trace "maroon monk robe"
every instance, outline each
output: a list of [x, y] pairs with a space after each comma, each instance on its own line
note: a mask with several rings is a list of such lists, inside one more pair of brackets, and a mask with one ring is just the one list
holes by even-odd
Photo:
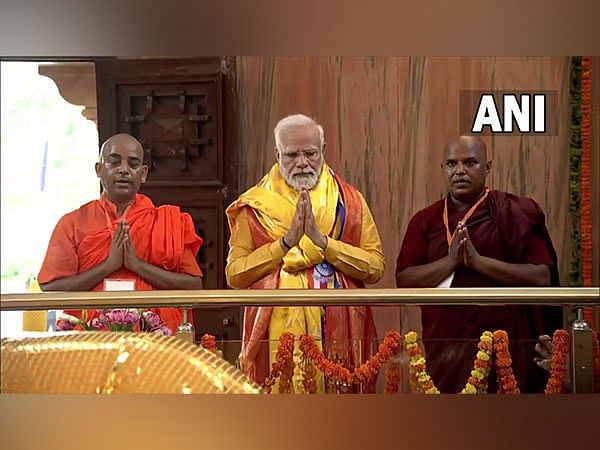
[[[464, 386], [473, 367], [478, 339], [483, 331], [494, 331], [502, 328], [508, 333], [515, 374], [522, 392], [541, 392], [549, 375], [533, 362], [535, 344], [540, 334], [552, 334], [555, 329], [562, 328], [562, 312], [560, 307], [518, 306], [422, 306], [423, 338], [426, 351], [428, 372], [442, 393], [458, 393]], [[509, 263], [545, 264], [549, 267], [551, 275], [551, 286], [559, 286], [556, 253], [545, 225], [544, 213], [535, 201], [499, 191], [490, 191], [488, 197], [475, 211], [466, 224], [470, 238], [479, 254]], [[416, 214], [409, 223], [397, 262], [396, 274], [408, 267], [430, 263], [447, 256], [448, 247], [443, 219], [444, 200], [440, 200]], [[457, 268], [451, 287], [508, 287], [462, 265]], [[448, 205], [449, 228], [451, 235], [468, 209], [459, 212], [449, 198]], [[496, 392], [496, 375], [493, 369], [489, 379], [490, 392]]]

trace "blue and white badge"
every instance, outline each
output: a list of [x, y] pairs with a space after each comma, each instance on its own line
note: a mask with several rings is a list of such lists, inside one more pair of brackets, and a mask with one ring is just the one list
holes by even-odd
[[334, 273], [334, 269], [332, 265], [325, 261], [323, 261], [315, 266], [316, 271], [322, 276], [327, 278], [331, 277]]
[[313, 276], [313, 284], [315, 289], [320, 289], [335, 288], [335, 271], [334, 267], [330, 264], [324, 261], [324, 262], [317, 264], [314, 268], [312, 278]]

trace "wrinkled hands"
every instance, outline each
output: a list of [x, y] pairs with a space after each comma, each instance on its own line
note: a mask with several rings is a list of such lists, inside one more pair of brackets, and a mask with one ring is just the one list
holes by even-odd
[[291, 225], [288, 231], [284, 236], [283, 239], [285, 243], [289, 248], [296, 246], [304, 233], [305, 211], [305, 200], [304, 196], [300, 195], [292, 221]]
[[310, 197], [307, 190], [301, 190], [301, 196], [304, 196], [305, 217], [304, 226], [304, 233], [318, 246], [323, 249], [327, 246], [327, 238], [318, 230], [312, 208]]
[[118, 224], [112, 239], [109, 255], [106, 261], [106, 263], [111, 273], [119, 269], [123, 266], [136, 273], [142, 260], [136, 254], [130, 235], [130, 228], [123, 219]]
[[296, 246], [304, 234], [318, 246], [323, 249], [327, 246], [327, 238], [318, 230], [313, 212], [309, 192], [305, 189], [301, 189], [295, 212], [290, 228], [283, 238], [285, 244], [290, 247]]

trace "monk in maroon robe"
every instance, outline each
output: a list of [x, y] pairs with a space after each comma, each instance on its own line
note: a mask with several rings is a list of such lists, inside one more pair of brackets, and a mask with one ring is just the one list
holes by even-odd
[[[480, 138], [464, 136], [449, 142], [445, 148], [442, 168], [448, 193], [447, 197], [418, 212], [409, 223], [397, 262], [396, 277], [398, 287], [435, 287], [454, 273], [450, 287], [478, 287], [559, 286], [556, 253], [545, 225], [545, 214], [534, 200], [488, 189], [484, 184], [492, 163], [487, 158], [485, 145]], [[423, 339], [427, 357], [428, 372], [442, 393], [459, 393], [464, 386], [473, 367], [478, 339], [483, 331], [504, 330], [508, 333], [515, 374], [522, 393], [542, 391], [548, 375], [533, 363], [535, 345], [540, 334], [551, 334], [556, 328], [562, 328], [562, 310], [558, 307], [520, 306], [422, 306]], [[496, 376], [493, 369], [488, 380], [490, 392], [495, 392]]]

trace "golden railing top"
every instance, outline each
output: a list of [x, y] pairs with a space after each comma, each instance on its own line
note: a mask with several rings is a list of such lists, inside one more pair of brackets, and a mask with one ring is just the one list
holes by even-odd
[[587, 288], [459, 288], [443, 289], [439, 288], [415, 289], [372, 289], [326, 290], [304, 289], [262, 290], [139, 291], [83, 292], [53, 292], [18, 294], [0, 294], [0, 310], [95, 309], [123, 307], [128, 308], [234, 306], [254, 306], [369, 305], [375, 306], [384, 305], [409, 306], [420, 305], [561, 305], [586, 306], [600, 305], [600, 288], [595, 287]]

